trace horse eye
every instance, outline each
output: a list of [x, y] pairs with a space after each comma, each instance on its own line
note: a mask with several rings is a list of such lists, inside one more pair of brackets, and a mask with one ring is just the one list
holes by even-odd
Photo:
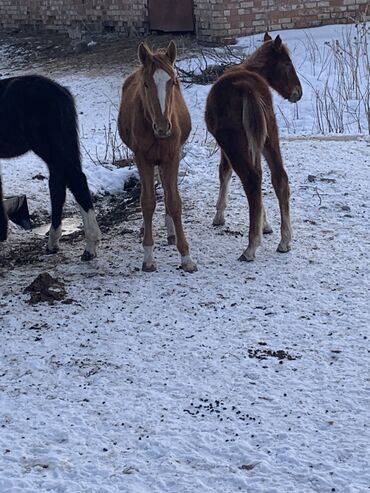
[[144, 84], [144, 88], [148, 88], [148, 85], [145, 81]]

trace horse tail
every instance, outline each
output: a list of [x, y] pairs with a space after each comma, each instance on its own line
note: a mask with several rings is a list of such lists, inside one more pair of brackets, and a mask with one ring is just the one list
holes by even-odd
[[3, 199], [2, 185], [1, 166], [1, 162], [0, 164], [0, 241], [5, 241], [7, 238], [7, 224], [8, 226], [7, 216], [5, 211]]
[[61, 130], [61, 134], [64, 144], [64, 148], [68, 155], [70, 161], [75, 163], [79, 167], [81, 167], [81, 157], [79, 139], [78, 117], [74, 97], [68, 89], [60, 85], [64, 96], [60, 100], [59, 110], [60, 112]]
[[[83, 209], [83, 221], [87, 237], [91, 236], [94, 243], [98, 235], [100, 238], [100, 231], [94, 217], [90, 219], [90, 215], [86, 220], [84, 213], [88, 213], [93, 207], [91, 194], [88, 185], [85, 173], [83, 173], [80, 147], [78, 121], [78, 118], [75, 101], [73, 96], [67, 88], [60, 86], [64, 95], [60, 99], [60, 104], [61, 130], [63, 146], [63, 155], [67, 156], [63, 163], [63, 173], [67, 186], [71, 191], [79, 205]], [[87, 244], [87, 252], [90, 253], [90, 248]]]
[[243, 99], [242, 108], [242, 122], [247, 139], [252, 161], [255, 166], [257, 157], [262, 151], [268, 134], [267, 129], [267, 122], [266, 105], [262, 98], [252, 90], [248, 83], [243, 81], [234, 83], [234, 86], [241, 90]]

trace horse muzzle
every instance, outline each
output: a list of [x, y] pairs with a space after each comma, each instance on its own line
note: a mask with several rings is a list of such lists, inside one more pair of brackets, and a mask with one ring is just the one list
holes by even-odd
[[167, 138], [171, 136], [171, 131], [167, 131], [167, 132], [159, 130], [160, 131], [154, 131], [154, 136], [158, 139], [163, 139]]
[[171, 136], [172, 130], [172, 126], [171, 124], [168, 120], [164, 126], [160, 126], [155, 123], [153, 123], [153, 127], [152, 125], [154, 135], [156, 138], [161, 139], [167, 138]]
[[290, 102], [294, 103], [300, 100], [303, 94], [302, 89], [300, 86], [296, 86], [298, 87], [294, 88], [290, 95], [289, 100], [288, 98], [289, 102]]

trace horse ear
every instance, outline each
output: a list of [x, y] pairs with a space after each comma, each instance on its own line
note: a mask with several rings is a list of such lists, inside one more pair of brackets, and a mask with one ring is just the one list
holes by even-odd
[[266, 42], [272, 40], [272, 37], [268, 34], [267, 30], [264, 36], [263, 42]]
[[173, 65], [176, 59], [177, 51], [176, 45], [174, 41], [172, 39], [167, 47], [166, 54], [170, 61], [172, 65]]
[[145, 44], [146, 43], [141, 42], [138, 48], [138, 55], [139, 59], [143, 66], [145, 66], [151, 58], [151, 54], [149, 49], [148, 48]]
[[279, 35], [275, 38], [274, 45], [275, 49], [278, 51], [280, 51], [282, 45], [282, 41]]

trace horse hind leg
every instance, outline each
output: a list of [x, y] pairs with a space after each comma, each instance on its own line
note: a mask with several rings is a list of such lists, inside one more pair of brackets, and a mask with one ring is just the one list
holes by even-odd
[[238, 259], [242, 261], [253, 261], [255, 258], [255, 253], [261, 242], [263, 226], [263, 210], [261, 184], [261, 173], [254, 169], [238, 168], [236, 171], [241, 180], [248, 199], [249, 207], [250, 226], [249, 229], [249, 242], [247, 248]]
[[66, 185], [62, 177], [57, 175], [57, 174], [51, 170], [49, 180], [49, 187], [51, 202], [52, 220], [48, 238], [47, 253], [52, 254], [57, 253], [59, 249], [59, 242], [62, 230], [62, 212], [66, 194]]
[[290, 205], [289, 201], [290, 195], [290, 190], [288, 177], [283, 165], [279, 144], [277, 139], [274, 141], [276, 142], [275, 146], [270, 145], [266, 145], [263, 153], [271, 171], [271, 177], [273, 186], [279, 202], [280, 213], [281, 217], [281, 238], [277, 250], [278, 252], [283, 253], [290, 251], [290, 247], [292, 236], [292, 229], [290, 215]]
[[79, 167], [75, 166], [66, 169], [64, 174], [67, 186], [71, 191], [79, 206], [84, 226], [86, 242], [85, 250], [81, 257], [81, 260], [88, 261], [96, 257], [97, 255], [97, 246], [101, 239], [101, 233], [97, 222], [95, 213], [92, 202], [91, 196], [85, 175]]
[[225, 224], [225, 220], [224, 213], [227, 206], [228, 200], [228, 196], [229, 186], [232, 174], [232, 169], [228, 160], [225, 154], [221, 150], [221, 160], [219, 166], [219, 173], [220, 187], [219, 194], [216, 206], [216, 212], [215, 216], [213, 220], [213, 226], [220, 226]]
[[249, 241], [247, 247], [239, 258], [242, 261], [253, 261], [255, 258], [255, 253], [258, 247], [261, 243], [263, 223], [262, 182], [261, 160], [260, 155], [256, 155], [253, 162], [243, 130], [239, 132], [233, 129], [232, 131], [228, 130], [221, 130], [217, 132], [216, 139], [226, 155], [232, 167], [241, 180], [244, 189], [249, 203]]
[[[168, 209], [167, 204], [165, 204], [165, 225], [167, 233], [167, 241], [168, 245], [175, 245], [176, 243], [176, 233], [174, 223]], [[163, 185], [162, 170], [157, 165], [155, 168], [155, 178], [157, 178], [160, 182], [163, 189]]]
[[263, 234], [270, 234], [274, 231], [273, 230], [267, 219], [267, 216], [266, 211], [264, 206], [263, 209]]
[[174, 222], [171, 216], [168, 211], [168, 209], [166, 206], [165, 223], [165, 224], [167, 232], [167, 241], [168, 245], [175, 245], [176, 243], [176, 234]]

